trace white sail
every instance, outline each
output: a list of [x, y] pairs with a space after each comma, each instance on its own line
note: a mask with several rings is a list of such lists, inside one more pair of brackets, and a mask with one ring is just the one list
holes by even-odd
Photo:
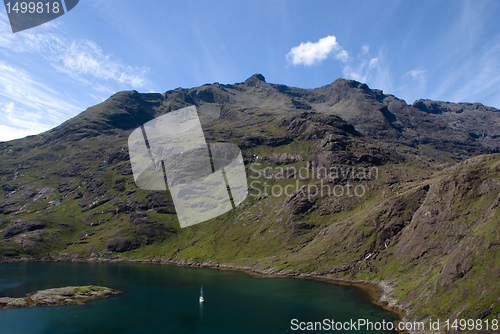
[[200, 303], [203, 303], [204, 301], [203, 285], [202, 284], [201, 288], [199, 300]]

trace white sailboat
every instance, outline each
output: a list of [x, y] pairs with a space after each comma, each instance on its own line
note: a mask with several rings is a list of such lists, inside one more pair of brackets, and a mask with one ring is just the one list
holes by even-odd
[[201, 289], [200, 293], [199, 302], [202, 303], [204, 302], [204, 296], [203, 289], [203, 285], [201, 285]]

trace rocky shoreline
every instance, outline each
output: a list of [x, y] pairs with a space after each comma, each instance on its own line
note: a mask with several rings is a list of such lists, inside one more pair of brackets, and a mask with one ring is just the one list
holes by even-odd
[[[264, 269], [250, 266], [237, 266], [228, 264], [209, 262], [195, 262], [172, 259], [144, 259], [122, 258], [116, 257], [110, 258], [98, 257], [84, 258], [75, 256], [73, 257], [55, 257], [33, 258], [0, 258], [0, 264], [5, 263], [28, 262], [75, 262], [98, 263], [129, 263], [171, 265], [187, 267], [201, 267], [222, 270], [230, 270], [243, 271], [252, 275], [257, 275], [261, 277], [294, 277], [298, 278], [319, 280], [334, 284], [357, 286], [366, 292], [371, 302], [398, 315], [400, 321], [410, 321], [407, 317], [409, 310], [406, 306], [402, 305], [395, 296], [394, 286], [395, 282], [375, 281], [366, 281], [355, 279], [339, 278], [331, 274], [311, 273], [306, 274], [291, 270], [280, 270], [272, 267]], [[404, 334], [417, 334], [409, 331], [407, 332], [398, 332]], [[425, 334], [423, 331], [418, 333]]]
[[29, 293], [24, 297], [17, 298], [5, 297], [0, 298], [0, 309], [19, 308], [43, 306], [76, 305], [81, 305], [91, 300], [104, 298], [121, 293], [121, 291], [99, 286], [72, 286], [42, 290], [33, 293]]
[[397, 314], [404, 321], [408, 310], [399, 303], [394, 294], [393, 286], [393, 282], [367, 281], [352, 279], [340, 278], [330, 274], [312, 273], [301, 273], [297, 271], [289, 270], [280, 270], [272, 267], [264, 269], [250, 266], [239, 266], [210, 262], [194, 262], [171, 259], [152, 259], [108, 258], [94, 257], [90, 258], [74, 257], [46, 257], [44, 258], [0, 258], [0, 263], [28, 262], [32, 261], [65, 262], [81, 262], [104, 263], [138, 263], [161, 264], [166, 264], [189, 267], [202, 267], [223, 270], [231, 270], [244, 271], [250, 274], [273, 277], [295, 277], [299, 278], [320, 280], [337, 284], [354, 285], [360, 287], [366, 292], [372, 302], [384, 308]]

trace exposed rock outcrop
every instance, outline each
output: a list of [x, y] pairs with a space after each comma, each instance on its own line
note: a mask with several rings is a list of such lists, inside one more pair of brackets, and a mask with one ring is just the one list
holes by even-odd
[[0, 309], [13, 308], [33, 307], [40, 306], [50, 306], [83, 304], [91, 300], [104, 298], [121, 293], [121, 291], [99, 286], [71, 286], [67, 287], [42, 290], [33, 293], [29, 293], [26, 297], [17, 298], [5, 297], [0, 298]]

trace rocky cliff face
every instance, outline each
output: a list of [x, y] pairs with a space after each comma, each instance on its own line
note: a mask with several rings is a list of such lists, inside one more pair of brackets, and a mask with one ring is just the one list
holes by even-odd
[[[232, 85], [211, 84], [191, 89], [178, 89], [161, 94], [120, 93], [46, 133], [0, 144], [0, 257], [34, 257], [57, 256], [157, 258], [194, 261], [208, 261], [317, 274], [331, 277], [386, 281], [395, 286], [395, 296], [415, 320], [433, 317], [497, 317], [500, 311], [497, 284], [500, 268], [497, 259], [499, 255], [500, 129], [499, 110], [478, 104], [454, 103], [420, 100], [412, 105], [358, 82], [340, 79], [329, 85], [315, 89], [303, 89], [267, 83], [262, 75], [255, 75], [243, 82]], [[197, 105], [207, 142], [231, 142], [242, 148], [249, 184], [249, 197], [234, 210], [204, 223], [183, 229], [179, 227], [172, 200], [168, 192], [141, 190], [135, 185], [130, 167], [127, 139], [132, 130], [153, 118], [190, 105]]]

